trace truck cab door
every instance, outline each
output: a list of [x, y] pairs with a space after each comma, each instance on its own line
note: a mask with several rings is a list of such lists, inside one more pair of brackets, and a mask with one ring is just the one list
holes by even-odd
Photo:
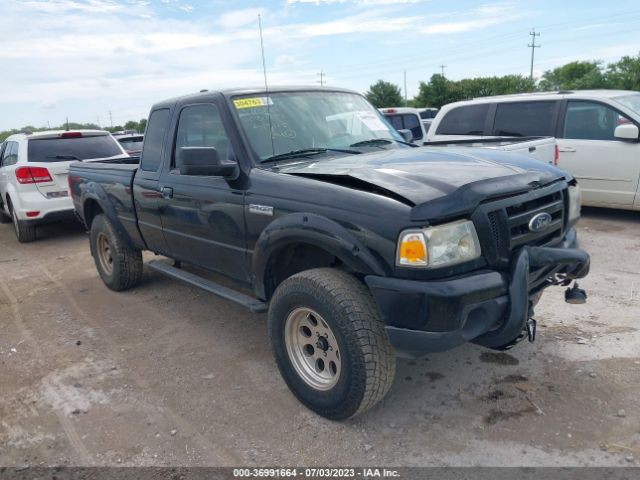
[[215, 147], [222, 162], [237, 161], [229, 136], [223, 121], [224, 110], [218, 103], [206, 103], [186, 105], [180, 110], [175, 130], [176, 134], [170, 149], [170, 164], [168, 169], [164, 169], [160, 181], [161, 190], [164, 194], [161, 211], [164, 233], [173, 258], [212, 270], [244, 282], [250, 281], [246, 256], [244, 213], [244, 190], [233, 188], [233, 182], [223, 177], [196, 175], [184, 175], [180, 173], [182, 147]]
[[148, 249], [157, 253], [169, 255], [169, 249], [163, 232], [160, 212], [162, 195], [159, 184], [159, 180], [164, 149], [165, 140], [168, 136], [170, 117], [170, 108], [153, 110], [149, 118], [139, 168], [136, 172], [133, 183], [133, 196], [139, 229]]
[[620, 207], [629, 208], [633, 205], [640, 177], [640, 143], [615, 138], [614, 133], [617, 125], [634, 122], [610, 106], [600, 102], [580, 100], [569, 100], [565, 109], [563, 127], [558, 139], [559, 157], [558, 166], [566, 170], [576, 177], [581, 187], [583, 201], [584, 205]]

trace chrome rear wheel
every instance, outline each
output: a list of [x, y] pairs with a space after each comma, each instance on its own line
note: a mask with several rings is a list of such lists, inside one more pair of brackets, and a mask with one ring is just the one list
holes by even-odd
[[113, 258], [111, 252], [111, 248], [107, 236], [103, 232], [97, 233], [96, 242], [96, 247], [98, 258], [102, 267], [104, 271], [107, 275], [111, 275], [113, 271]]

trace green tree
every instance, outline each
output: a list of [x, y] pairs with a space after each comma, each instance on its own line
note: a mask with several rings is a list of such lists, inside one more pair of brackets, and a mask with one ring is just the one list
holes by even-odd
[[624, 56], [617, 62], [608, 65], [605, 75], [606, 81], [608, 88], [631, 90], [640, 90], [640, 53], [637, 57]]
[[139, 124], [139, 130], [137, 130], [141, 133], [144, 133], [146, 129], [147, 121], [146, 117], [142, 119], [140, 119]]
[[124, 125], [124, 129], [126, 130], [130, 130], [139, 131], [139, 122], [131, 120], [129, 121], [127, 121]]
[[554, 90], [586, 89], [603, 88], [607, 87], [605, 77], [602, 71], [602, 62], [598, 61], [574, 61], [557, 68], [545, 72], [539, 84], [539, 89], [543, 91]]
[[395, 84], [381, 80], [378, 80], [377, 82], [370, 86], [369, 91], [365, 92], [366, 99], [377, 108], [392, 107], [402, 106], [404, 104], [400, 88]]
[[456, 101], [486, 96], [528, 92], [535, 90], [535, 83], [531, 80], [520, 75], [508, 75], [500, 77], [483, 77], [464, 79], [457, 81], [452, 81], [439, 74], [434, 74], [428, 83], [421, 82], [418, 95], [414, 98], [413, 103], [418, 107], [438, 107]]
[[414, 103], [418, 108], [423, 107], [434, 107], [439, 108], [444, 105], [464, 98], [457, 84], [448, 80], [442, 74], [433, 74], [428, 83], [420, 82], [418, 95], [414, 99]]

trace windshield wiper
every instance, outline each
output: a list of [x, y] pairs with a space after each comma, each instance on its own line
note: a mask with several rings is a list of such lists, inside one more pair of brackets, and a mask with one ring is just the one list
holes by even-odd
[[59, 160], [77, 160], [81, 161], [83, 160], [73, 155], [56, 155], [54, 156], [48, 156], [44, 158], [47, 158]]
[[382, 144], [389, 144], [395, 142], [413, 147], [417, 146], [414, 144], [391, 138], [373, 138], [371, 139], [363, 140], [350, 145], [350, 147], [368, 146], [369, 145], [378, 146]]
[[351, 154], [361, 154], [362, 152], [355, 150], [346, 149], [328, 148], [309, 148], [305, 149], [295, 150], [288, 152], [271, 156], [261, 161], [261, 163], [285, 159], [301, 157], [320, 154], [328, 152], [335, 152]]

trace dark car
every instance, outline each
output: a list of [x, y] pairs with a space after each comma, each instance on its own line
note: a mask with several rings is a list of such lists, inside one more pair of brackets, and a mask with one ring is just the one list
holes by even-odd
[[[505, 152], [465, 148], [433, 149], [408, 146], [361, 95], [347, 90], [283, 87], [269, 90], [243, 89], [203, 93], [160, 102], [151, 109], [140, 164], [77, 163], [71, 167], [70, 184], [76, 211], [90, 232], [90, 245], [100, 277], [108, 287], [116, 291], [132, 287], [142, 281], [143, 249], [174, 259], [174, 265], [156, 259], [147, 266], [259, 312], [268, 311], [268, 328], [265, 332], [284, 380], [299, 400], [318, 413], [331, 419], [343, 419], [367, 410], [383, 398], [393, 383], [396, 354], [417, 357], [470, 342], [503, 351], [525, 338], [535, 339], [534, 308], [546, 286], [567, 285], [589, 273], [589, 255], [576, 248], [576, 226], [579, 216], [579, 191], [575, 179], [553, 166]], [[223, 274], [254, 293], [249, 295], [208, 280], [190, 270], [189, 264]], [[568, 302], [584, 302], [585, 294], [575, 285], [567, 291]]]

